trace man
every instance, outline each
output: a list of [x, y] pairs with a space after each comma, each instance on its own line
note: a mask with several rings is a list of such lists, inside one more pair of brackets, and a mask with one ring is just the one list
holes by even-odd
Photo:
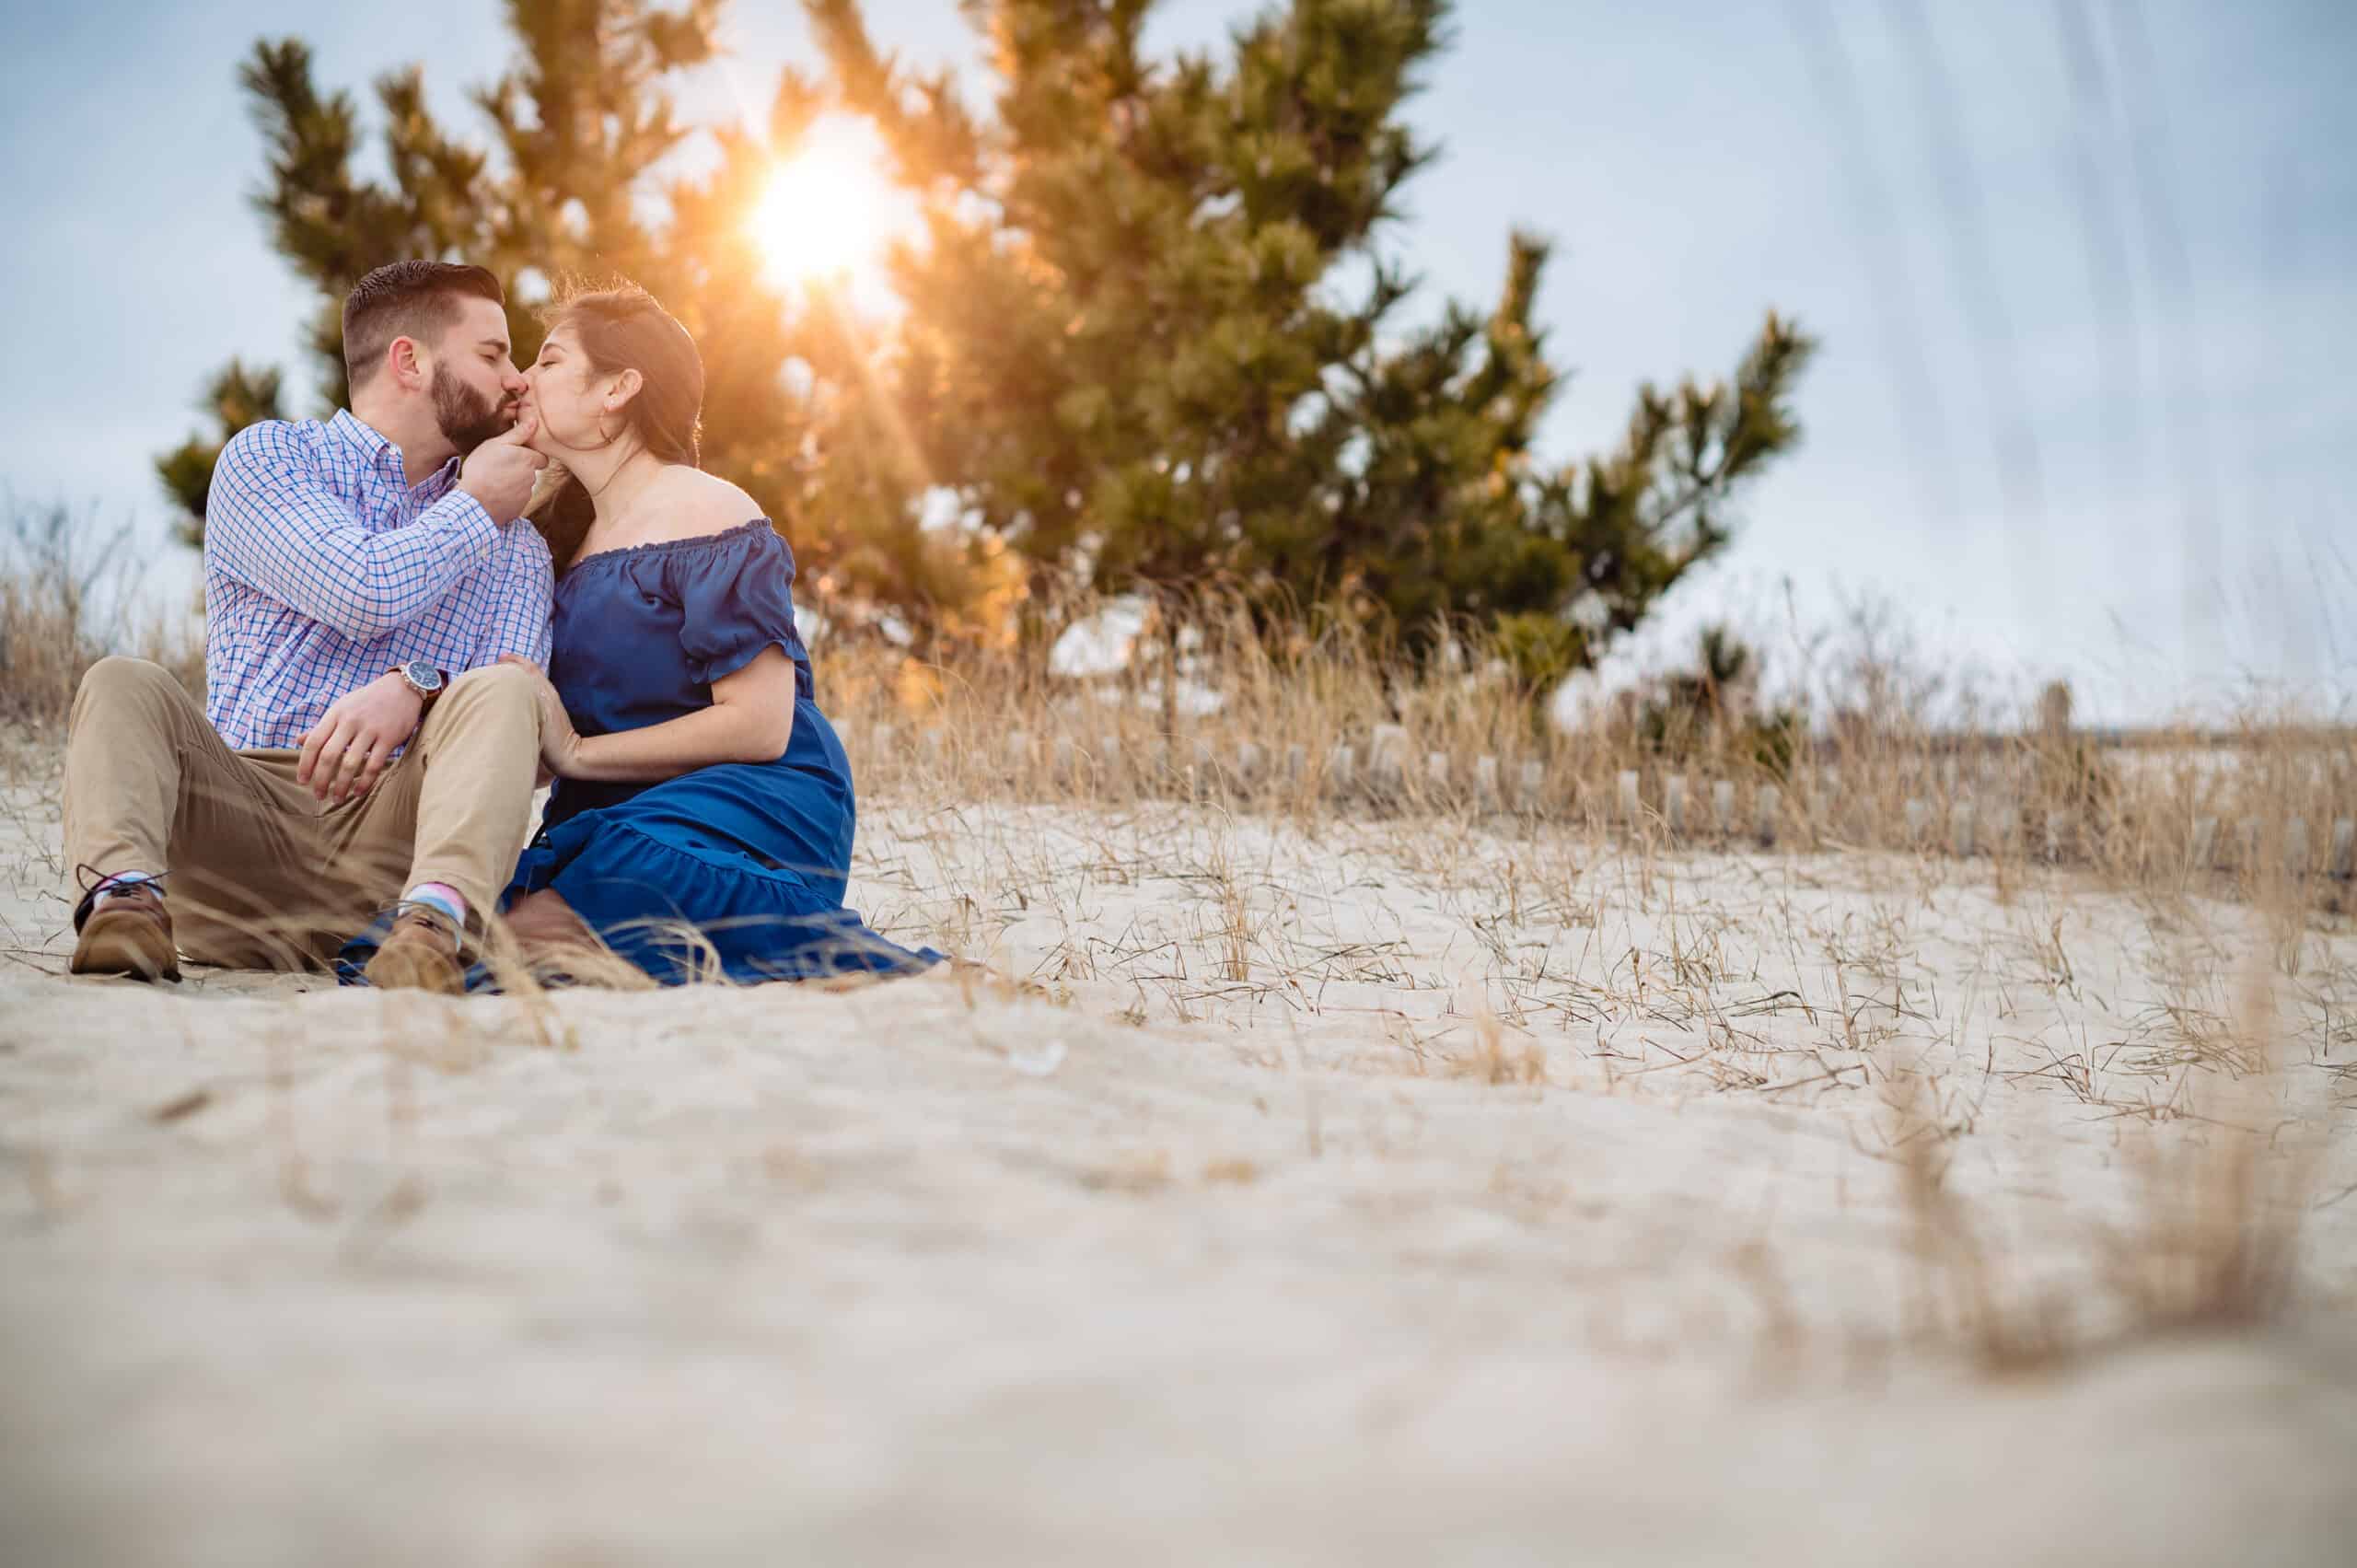
[[372, 984], [462, 991], [461, 940], [503, 888], [527, 835], [541, 736], [534, 670], [498, 662], [508, 655], [546, 666], [552, 581], [550, 554], [534, 527], [517, 524], [544, 459], [524, 447], [512, 411], [526, 384], [514, 365], [498, 281], [479, 267], [412, 261], [373, 270], [353, 288], [343, 315], [351, 407], [328, 421], [265, 422], [240, 432], [221, 452], [206, 504], [207, 701], [203, 713], [159, 666], [116, 656], [87, 673], [73, 707], [65, 771], [65, 852], [79, 886], [73, 972], [179, 978], [176, 948], [201, 961], [255, 968], [318, 963], [375, 912], [392, 906], [391, 930], [366, 971]]

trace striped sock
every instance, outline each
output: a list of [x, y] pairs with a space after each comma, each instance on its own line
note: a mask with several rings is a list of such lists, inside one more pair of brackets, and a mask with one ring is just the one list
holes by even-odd
[[148, 889], [160, 898], [164, 891], [159, 876], [144, 871], [132, 870], [110, 874], [100, 880], [94, 891], [91, 905], [93, 909], [112, 898], [125, 894], [144, 884], [153, 884]]
[[462, 895], [447, 885], [435, 882], [414, 884], [402, 897], [402, 901], [425, 905], [447, 916], [456, 930], [463, 931], [469, 906]]

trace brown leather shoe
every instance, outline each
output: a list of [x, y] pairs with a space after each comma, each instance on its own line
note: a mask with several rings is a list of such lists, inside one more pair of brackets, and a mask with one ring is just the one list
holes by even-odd
[[413, 904], [405, 906], [382, 946], [364, 971], [367, 983], [381, 989], [417, 989], [447, 995], [465, 994], [465, 972], [457, 955], [457, 935], [446, 920]]
[[170, 919], [162, 897], [151, 888], [137, 886], [99, 900], [93, 892], [77, 911], [77, 941], [70, 961], [70, 972], [79, 975], [126, 975], [146, 981], [181, 979]]

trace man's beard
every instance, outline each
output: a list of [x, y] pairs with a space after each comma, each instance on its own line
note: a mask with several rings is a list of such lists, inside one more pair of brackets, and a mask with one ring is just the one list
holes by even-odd
[[513, 406], [504, 401], [495, 404], [452, 376], [445, 376], [443, 366], [436, 365], [429, 386], [438, 429], [462, 457], [469, 454], [484, 442], [511, 429], [515, 422]]

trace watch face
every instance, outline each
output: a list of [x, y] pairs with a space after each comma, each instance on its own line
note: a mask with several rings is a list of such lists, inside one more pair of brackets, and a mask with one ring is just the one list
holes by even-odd
[[422, 661], [412, 661], [403, 667], [403, 673], [411, 683], [425, 692], [438, 690], [443, 683], [441, 673], [437, 668]]

